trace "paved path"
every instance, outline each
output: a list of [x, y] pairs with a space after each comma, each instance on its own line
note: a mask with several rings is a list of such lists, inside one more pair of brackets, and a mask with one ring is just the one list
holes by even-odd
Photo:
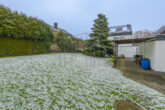
[[162, 73], [156, 73], [152, 71], [146, 71], [141, 69], [139, 65], [136, 65], [133, 61], [133, 59], [119, 59], [117, 63], [117, 64], [116, 68], [122, 70], [124, 75], [125, 76], [133, 80], [145, 85], [155, 89], [160, 92], [164, 93], [165, 95], [165, 72], [164, 74]]

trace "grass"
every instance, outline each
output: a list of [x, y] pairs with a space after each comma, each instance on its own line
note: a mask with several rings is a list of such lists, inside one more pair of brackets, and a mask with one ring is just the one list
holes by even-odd
[[108, 62], [109, 58], [98, 58], [90, 57], [79, 54], [66, 54], [65, 53], [61, 54], [39, 55], [33, 56], [28, 56], [8, 58], [1, 58], [0, 61], [0, 109], [58, 109], [115, 109], [115, 104], [114, 106], [116, 100], [128, 100], [134, 103], [139, 106], [143, 109], [165, 109], [165, 95], [147, 87], [126, 78], [122, 74], [119, 70], [112, 68]]

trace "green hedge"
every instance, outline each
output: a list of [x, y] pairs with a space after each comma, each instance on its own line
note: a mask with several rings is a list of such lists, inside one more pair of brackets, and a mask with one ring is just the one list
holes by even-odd
[[22, 55], [37, 54], [47, 53], [49, 48], [49, 44], [41, 41], [38, 41], [34, 42], [36, 41], [26, 40], [20, 40], [12, 39], [0, 38], [0, 56], [15, 56]]
[[6, 38], [23, 39], [37, 41], [41, 41], [52, 42], [54, 37], [51, 29], [49, 25], [43, 21], [33, 17], [30, 17], [26, 16], [26, 14], [15, 12], [17, 11], [13, 11], [8, 8], [4, 7], [5, 6], [0, 5], [0, 38]]

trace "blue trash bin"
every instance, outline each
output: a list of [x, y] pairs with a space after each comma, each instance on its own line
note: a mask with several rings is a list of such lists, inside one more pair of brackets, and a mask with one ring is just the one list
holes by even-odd
[[150, 61], [147, 59], [142, 59], [141, 61], [141, 65], [142, 69], [146, 70], [150, 70]]

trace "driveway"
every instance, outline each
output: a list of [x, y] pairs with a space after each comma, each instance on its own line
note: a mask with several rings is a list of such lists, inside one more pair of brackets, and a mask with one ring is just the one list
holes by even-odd
[[161, 92], [165, 94], [165, 73], [158, 73], [151, 71], [142, 70], [139, 65], [136, 65], [133, 60], [134, 59], [119, 59], [117, 63], [116, 68], [122, 70], [124, 75], [125, 76], [131, 79], [147, 86], [157, 90], [157, 91]]

